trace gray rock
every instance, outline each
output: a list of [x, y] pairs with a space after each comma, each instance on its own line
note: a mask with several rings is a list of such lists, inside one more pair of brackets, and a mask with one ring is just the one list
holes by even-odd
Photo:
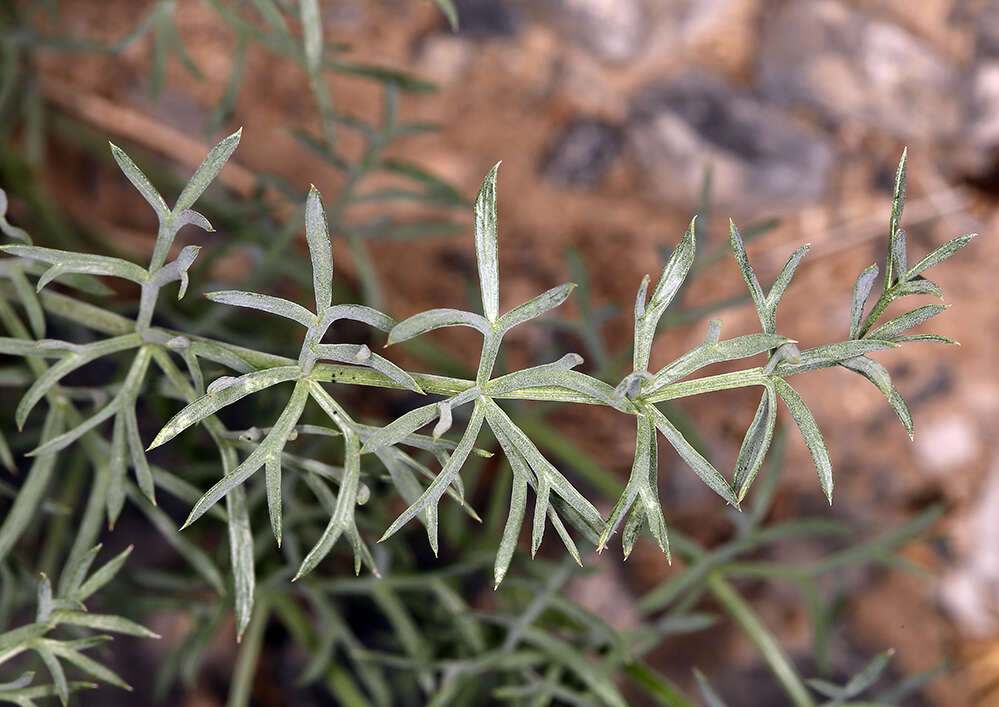
[[515, 2], [508, 0], [456, 0], [454, 4], [458, 12], [460, 34], [478, 38], [499, 37], [506, 37], [514, 35], [518, 32], [523, 23], [522, 12]]
[[955, 134], [959, 126], [961, 94], [958, 72], [927, 45], [899, 26], [873, 18], [836, 0], [793, 0], [780, 5], [765, 23], [760, 58], [760, 83], [763, 93], [777, 104], [793, 108], [808, 107], [834, 123], [853, 121], [869, 124], [905, 139], [932, 139]]
[[548, 19], [564, 36], [585, 46], [603, 60], [611, 62], [625, 62], [636, 56], [642, 48], [646, 34], [647, 12], [641, 0], [547, 0], [544, 9]]
[[549, 180], [566, 185], [592, 185], [598, 182], [613, 162], [621, 150], [623, 138], [620, 128], [604, 121], [592, 119], [578, 119], [569, 124], [547, 152], [543, 160], [542, 172]]
[[715, 76], [693, 73], [644, 87], [632, 100], [626, 136], [638, 162], [662, 196], [670, 201], [688, 204], [696, 202], [705, 166], [711, 164], [714, 200], [721, 205], [751, 208], [762, 201], [769, 207], [812, 201], [824, 194], [833, 157], [831, 147], [822, 136], [812, 133], [748, 93], [734, 89]]

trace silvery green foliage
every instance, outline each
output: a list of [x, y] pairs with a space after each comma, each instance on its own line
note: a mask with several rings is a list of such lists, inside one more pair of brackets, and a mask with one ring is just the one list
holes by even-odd
[[[796, 250], [766, 294], [751, 265], [738, 229], [730, 227], [730, 245], [759, 316], [762, 332], [723, 340], [721, 323], [713, 319], [701, 344], [656, 371], [647, 370], [659, 323], [690, 272], [696, 249], [696, 222], [692, 221], [650, 292], [651, 278], [642, 280], [635, 303], [632, 369], [616, 386], [575, 370], [584, 361], [572, 352], [553, 362], [495, 376], [494, 367], [506, 333], [559, 307], [573, 293], [573, 283], [557, 286], [506, 312], [501, 311], [496, 186], [498, 165], [487, 174], [475, 202], [475, 246], [483, 314], [443, 308], [418, 313], [398, 323], [372, 307], [332, 302], [333, 252], [323, 201], [314, 187], [305, 203], [305, 233], [311, 259], [314, 302], [307, 306], [268, 294], [231, 290], [207, 294], [212, 301], [290, 319], [305, 328], [297, 360], [157, 327], [153, 316], [160, 288], [179, 279], [181, 295], [198, 248], [189, 245], [167, 263], [176, 230], [186, 223], [211, 228], [191, 207], [235, 149], [239, 132], [216, 145], [171, 208], [123, 151], [111, 148], [117, 163], [157, 215], [160, 225], [151, 263], [147, 269], [123, 260], [22, 245], [2, 247], [12, 257], [0, 264], [33, 329], [22, 326], [5, 300], [0, 300], [0, 315], [12, 337], [0, 339], [1, 352], [27, 357], [35, 378], [14, 414], [21, 426], [40, 400], [49, 400], [49, 411], [27, 483], [0, 531], [0, 555], [7, 551], [37, 505], [55, 455], [78, 441], [109, 475], [104, 501], [110, 523], [132, 496], [155, 519], [154, 487], [167, 485], [193, 504], [185, 527], [208, 514], [227, 521], [239, 632], [249, 623], [255, 587], [253, 544], [244, 486], [261, 469], [272, 534], [282, 544], [287, 471], [305, 482], [329, 516], [324, 532], [300, 562], [295, 579], [311, 572], [343, 537], [351, 546], [355, 567], [379, 571], [355, 520], [356, 509], [368, 501], [371, 485], [386, 477], [409, 505], [381, 535], [386, 540], [415, 518], [425, 527], [431, 548], [438, 551], [438, 504], [446, 494], [474, 518], [478, 517], [465, 501], [461, 470], [472, 455], [488, 454], [475, 447], [484, 427], [489, 429], [509, 463], [513, 479], [508, 513], [494, 564], [494, 582], [499, 585], [511, 564], [532, 493], [531, 552], [538, 551], [549, 523], [576, 563], [582, 559], [571, 530], [602, 550], [621, 524], [625, 556], [644, 527], [669, 557], [669, 539], [657, 483], [660, 433], [692, 471], [729, 505], [739, 508], [773, 441], [779, 398], [789, 409], [813, 457], [823, 492], [832, 500], [832, 463], [814, 416], [786, 379], [795, 374], [839, 364], [864, 376], [881, 389], [911, 434], [911, 416], [884, 368], [866, 355], [911, 341], [950, 341], [943, 337], [905, 332], [943, 310], [939, 305], [922, 306], [878, 325], [888, 303], [907, 294], [940, 294], [921, 274], [968, 243], [972, 236], [955, 238], [909, 268], [900, 221], [904, 191], [904, 155], [892, 208], [891, 248], [881, 295], [872, 307], [867, 307], [877, 268], [866, 268], [855, 285], [847, 340], [803, 350], [777, 330], [776, 311], [808, 246]], [[628, 483], [606, 519], [545, 455], [503, 407], [509, 399], [567, 402], [606, 406], [635, 417], [635, 453]], [[222, 463], [217, 483], [201, 495], [168, 471], [153, 468], [146, 460], [134, 410], [151, 369], [160, 371], [164, 387], [186, 403], [151, 441], [150, 450], [201, 423], [218, 447]], [[658, 405], [692, 395], [746, 386], [761, 387], [762, 395], [730, 478], [714, 467]], [[406, 371], [362, 344], [324, 342], [330, 326], [345, 318], [387, 333], [387, 344], [400, 343], [442, 327], [469, 326], [483, 337], [477, 372], [471, 380]], [[356, 423], [326, 387], [329, 382], [404, 389], [434, 398], [381, 428]], [[87, 416], [63, 395], [62, 378], [88, 363], [124, 352], [135, 352], [124, 381]], [[94, 277], [111, 275], [137, 282], [142, 291], [137, 318], [130, 320], [64, 295], [34, 292], [55, 279], [88, 293], [97, 289]], [[215, 415], [227, 406], [281, 384], [291, 389], [268, 427], [232, 434]], [[300, 434], [337, 435], [344, 443], [343, 466], [302, 458], [286, 448]], [[107, 338], [83, 344], [43, 339], [46, 308], [84, 324]], [[213, 587], [222, 582], [194, 545], [177, 540], [175, 544]], [[705, 365], [765, 356], [760, 365], [717, 375], [693, 377]], [[436, 474], [401, 448], [430, 450], [442, 466]], [[329, 422], [329, 426], [301, 424], [310, 400]], [[202, 361], [231, 369], [206, 385]], [[110, 444], [96, 433], [101, 424], [113, 420]], [[38, 276], [37, 288], [23, 287], [27, 275]], [[443, 438], [457, 425], [463, 426], [454, 442]], [[362, 462], [369, 454], [378, 465], [377, 474]], [[135, 470], [135, 485], [125, 480], [127, 466]], [[433, 424], [429, 436], [418, 431]]]
[[[42, 698], [56, 695], [65, 706], [72, 692], [96, 687], [96, 683], [67, 680], [63, 663], [73, 666], [96, 680], [127, 690], [132, 689], [120, 676], [83, 652], [111, 640], [109, 633], [159, 639], [157, 634], [137, 623], [121, 616], [88, 612], [84, 604], [91, 596], [112, 580], [132, 552], [130, 547], [91, 573], [91, 568], [102, 546], [97, 545], [67, 564], [62, 573], [58, 586], [54, 588], [49, 578], [43, 574], [38, 584], [36, 616], [33, 622], [0, 634], [0, 666], [27, 651], [35, 652], [50, 674], [51, 684], [35, 684], [35, 674], [28, 670], [14, 680], [0, 684], [0, 702], [32, 707]], [[74, 629], [65, 633], [77, 638], [57, 638], [59, 626]], [[84, 636], [83, 630], [95, 631], [100, 633]]]

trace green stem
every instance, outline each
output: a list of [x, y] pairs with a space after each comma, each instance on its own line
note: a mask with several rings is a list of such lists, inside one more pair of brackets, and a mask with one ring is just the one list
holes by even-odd
[[250, 704], [253, 682], [262, 645], [264, 633], [270, 613], [269, 603], [266, 596], [262, 596], [258, 599], [256, 607], [241, 645], [232, 680], [226, 707], [245, 707]]
[[722, 575], [712, 572], [707, 579], [707, 586], [715, 598], [749, 638], [753, 641], [795, 707], [815, 707], [815, 703], [790, 660], [774, 637], [751, 608], [726, 580]]

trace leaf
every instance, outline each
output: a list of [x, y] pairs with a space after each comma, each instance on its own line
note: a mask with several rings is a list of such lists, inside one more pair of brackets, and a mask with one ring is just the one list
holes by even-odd
[[[68, 588], [67, 594], [79, 601], [84, 601], [111, 581], [118, 572], [133, 550], [133, 546], [130, 546], [106, 563], [82, 583], [76, 586], [72, 583]], [[91, 562], [96, 555], [95, 550], [100, 550], [100, 544], [89, 553]], [[89, 562], [84, 567], [89, 566]]]
[[63, 705], [67, 704], [69, 697], [69, 690], [65, 674], [58, 660], [46, 643], [35, 642], [32, 646], [42, 660], [52, 677], [56, 689], [56, 693]]
[[[54, 470], [57, 457], [50, 455], [34, 459], [28, 472], [22, 483], [12, 504], [7, 509], [0, 525], [0, 559], [5, 558], [14, 546], [18, 539], [37, 515], [39, 505], [42, 501], [48, 488]], [[50, 438], [58, 434], [63, 429], [63, 414], [56, 408], [49, 408], [41, 432], [41, 440]]]
[[860, 335], [860, 330], [863, 320], [863, 312], [879, 270], [877, 264], [872, 264], [863, 270], [857, 278], [854, 287], [851, 308], [849, 335], [849, 339], [857, 339]]
[[275, 385], [298, 378], [301, 374], [301, 369], [297, 366], [281, 366], [252, 372], [236, 378], [228, 385], [220, 390], [213, 391], [195, 400], [176, 414], [167, 422], [147, 449], [151, 450], [165, 443], [184, 430], [248, 395]]
[[736, 508], [739, 508], [739, 501], [728, 482], [686, 439], [665, 415], [652, 404], [645, 408], [656, 427], [673, 447], [684, 461], [701, 479], [705, 484], [719, 495], [728, 503]]
[[112, 430], [112, 438], [108, 463], [108, 489], [105, 500], [107, 520], [109, 528], [113, 528], [123, 508], [126, 495], [126, 480], [127, 474], [126, 447], [127, 443], [124, 417], [116, 414]]
[[979, 234], [972, 233], [956, 237], [943, 244], [927, 255], [910, 268], [906, 275], [906, 280], [911, 280], [919, 275], [926, 270], [938, 264], [949, 257], [968, 244], [972, 240]]
[[876, 328], [868, 334], [866, 338], [875, 339], [890, 340], [900, 335], [905, 331], [941, 313], [947, 309], [947, 305], [932, 304], [920, 307], [907, 313], [894, 318]]
[[726, 707], [726, 705], [716, 693], [708, 680], [701, 671], [695, 668], [694, 673], [699, 688], [707, 706], [708, 707]]
[[[766, 327], [769, 321], [768, 311], [763, 290], [748, 258], [742, 237], [734, 223], [730, 219], [730, 245], [741, 273], [746, 283], [756, 308], [761, 323]], [[773, 333], [765, 329], [765, 333]]]
[[242, 487], [234, 487], [226, 494], [227, 528], [235, 593], [234, 602], [236, 618], [237, 641], [241, 640], [252, 616], [255, 587], [254, 542], [249, 517], [245, 492]]
[[924, 278], [919, 278], [899, 283], [893, 288], [897, 296], [918, 295], [927, 295], [939, 298], [944, 297], [941, 288], [933, 282]]
[[907, 271], [907, 256], [906, 233], [904, 229], [899, 228], [896, 232], [891, 244], [892, 248], [890, 255], [896, 268], [898, 282], [899, 286], [904, 284]]
[[127, 178], [146, 200], [154, 210], [161, 222], [168, 217], [170, 211], [162, 197], [144, 174], [125, 152], [112, 143], [109, 143], [113, 157]]
[[792, 341], [785, 337], [773, 334], [752, 334], [721, 341], [707, 342], [675, 360], [658, 371], [645, 393], [649, 395], [703, 367], [716, 363], [744, 358], [757, 355], [779, 347]]
[[549, 290], [504, 314], [496, 323], [496, 329], [503, 332], [507, 331], [520, 324], [535, 318], [557, 307], [565, 301], [576, 286], [574, 283], [567, 283]]
[[894, 185], [889, 228], [890, 238], [890, 245], [886, 264], [884, 285], [886, 290], [892, 285], [896, 273], [894, 272], [895, 256], [897, 248], [896, 242], [898, 235], [906, 194], [906, 178], [907, 146], [903, 151], [898, 166]]
[[490, 380], [485, 389], [488, 395], [493, 396], [508, 393], [519, 389], [535, 387], [558, 386], [565, 382], [560, 374], [564, 373], [583, 362], [583, 358], [577, 354], [571, 352], [555, 362], [532, 367], [518, 371]]
[[6, 216], [8, 205], [8, 198], [6, 192], [0, 188], [0, 231], [8, 237], [13, 239], [22, 241], [30, 245], [33, 241], [24, 229], [14, 226], [7, 220]]
[[696, 707], [693, 702], [687, 699], [679, 689], [665, 677], [642, 662], [636, 661], [625, 664], [623, 669], [625, 674], [635, 683], [641, 687], [650, 695], [656, 699], [658, 704], [664, 707]]
[[505, 436], [530, 466], [539, 480], [543, 480], [587, 522], [595, 527], [602, 527], [603, 519], [599, 512], [544, 456], [527, 436], [496, 403], [488, 398], [481, 398], [491, 430]]
[[411, 375], [393, 363], [378, 355], [372, 353], [366, 345], [344, 344], [319, 344], [314, 347], [319, 359], [338, 361], [358, 365], [367, 366], [379, 371], [395, 382], [408, 389], [423, 395], [423, 390], [416, 382]]
[[231, 290], [206, 293], [205, 297], [214, 302], [259, 310], [287, 318], [297, 322], [306, 327], [314, 326], [318, 318], [302, 306], [285, 299], [257, 293]]
[[508, 570], [517, 546], [524, 516], [526, 511], [528, 481], [530, 474], [526, 462], [518, 452], [511, 445], [508, 438], [504, 438], [501, 442], [512, 470], [513, 476], [511, 491], [510, 507], [494, 563], [494, 589], [498, 587], [504, 578]]
[[264, 464], [270, 454], [280, 453], [301, 415], [308, 397], [308, 386], [306, 381], [300, 379], [281, 414], [266, 437], [248, 457], [235, 469], [226, 475], [201, 497], [192, 509], [181, 530], [185, 528], [198, 519], [218, 501], [230, 491], [243, 483]]
[[855, 697], [861, 694], [876, 682], [883, 673], [895, 653], [894, 648], [880, 653], [873, 658], [844, 685], [842, 695], [846, 700]]
[[570, 644], [556, 637], [552, 632], [533, 626], [526, 626], [523, 631], [523, 637], [525, 642], [540, 649], [546, 657], [556, 663], [564, 666], [578, 678], [597, 698], [610, 707], [627, 707], [627, 703], [621, 695], [614, 683], [608, 675], [606, 669], [594, 664], [592, 658], [579, 652]]
[[53, 265], [38, 280], [36, 288], [39, 292], [47, 284], [61, 275], [69, 273], [77, 273], [118, 277], [142, 284], [148, 280], [148, 274], [146, 270], [135, 264], [119, 258], [79, 253], [35, 246], [21, 245], [0, 246], [0, 251], [13, 255], [47, 263]]
[[74, 625], [101, 631], [136, 636], [146, 638], [160, 638], [160, 636], [137, 623], [123, 617], [85, 612], [65, 610], [58, 610], [53, 612], [52, 619], [55, 623]]
[[462, 437], [451, 456], [438, 475], [415, 503], [411, 505], [390, 525], [378, 542], [383, 541], [392, 535], [407, 522], [428, 506], [437, 504], [444, 493], [454, 480], [470, 453], [474, 445], [475, 439], [482, 425], [484, 414], [484, 405], [482, 399], [477, 399], [469, 422]]
[[493, 329], [489, 322], [481, 316], [473, 313], [450, 309], [433, 309], [414, 315], [395, 325], [389, 333], [388, 344], [396, 344], [410, 339], [438, 328], [456, 326], [466, 326], [476, 329], [485, 335], [491, 334]]
[[805, 244], [794, 251], [782, 269], [766, 297], [765, 301], [767, 308], [768, 317], [775, 327], [775, 316], [776, 310], [793, 277], [799, 264], [810, 248], [810, 244]]
[[82, 553], [76, 558], [69, 558], [73, 562], [68, 562], [60, 574], [60, 579], [57, 592], [59, 596], [70, 596], [83, 602], [83, 598], [76, 597], [76, 593], [82, 584], [97, 554], [101, 548], [101, 544], [97, 544], [87, 552]]
[[113, 415], [117, 414], [121, 408], [120, 401], [116, 399], [72, 429], [49, 439], [25, 455], [32, 457], [50, 455], [62, 450], [93, 429], [101, 424]]
[[486, 319], [491, 323], [495, 323], [498, 317], [499, 297], [497, 217], [496, 212], [496, 182], [499, 163], [497, 163], [486, 176], [482, 183], [474, 205], [475, 223], [475, 245], [483, 309]]
[[275, 454], [268, 457], [265, 463], [265, 475], [266, 497], [271, 528], [278, 547], [282, 544], [282, 478], [281, 455]]
[[175, 204], [172, 213], [174, 217], [191, 208], [200, 196], [219, 173], [224, 165], [238, 145], [241, 137], [242, 127], [234, 133], [224, 138], [212, 148], [202, 163], [192, 176], [182, 191]]
[[318, 0], [299, 0], [300, 18], [302, 26], [305, 63], [309, 72], [314, 74], [319, 71], [322, 58], [323, 41], [322, 30], [322, 20]]
[[10, 267], [8, 277], [13, 285], [17, 295], [25, 310], [29, 323], [36, 338], [44, 338], [46, 331], [44, 313], [38, 299], [37, 294], [19, 267]]
[[890, 404], [909, 435], [910, 440], [913, 436], [913, 421], [911, 413], [906, 403], [891, 381], [890, 376], [884, 366], [874, 360], [864, 357], [859, 357], [840, 361], [840, 365], [861, 375], [866, 378], [878, 388], [887, 397]]
[[[295, 580], [312, 571], [330, 551], [340, 535], [346, 534], [353, 545], [355, 557], [355, 573], [359, 572], [362, 559], [378, 575], [373, 559], [361, 540], [354, 521], [354, 509], [357, 504], [360, 474], [360, 460], [359, 441], [349, 418], [339, 405], [317, 381], [309, 384], [310, 394], [340, 430], [345, 439], [345, 468], [333, 512], [323, 535], [303, 561], [295, 576]], [[436, 553], [436, 526], [433, 527], [432, 545]]]
[[332, 252], [326, 214], [319, 191], [312, 185], [306, 201], [305, 218], [306, 235], [312, 263], [314, 292], [316, 300], [316, 314], [321, 317], [332, 302], [332, 287], [333, 271]]
[[31, 684], [35, 674], [34, 671], [25, 671], [22, 675], [14, 680], [0, 684], [0, 693], [18, 690]]
[[45, 640], [44, 645], [53, 653], [97, 679], [109, 684], [128, 691], [132, 690], [131, 686], [113, 671], [78, 651], [66, 648], [64, 644], [57, 641]]
[[782, 379], [775, 379], [774, 384], [777, 392], [786, 404], [808, 447], [817, 471], [821, 487], [830, 504], [832, 503], [833, 479], [832, 464], [824, 440], [812, 414], [798, 393]]
[[776, 423], [776, 411], [777, 407], [776, 394], [773, 386], [767, 386], [759, 404], [753, 420], [747, 430], [738, 455], [733, 476], [732, 486], [740, 502], [745, 496], [762, 465], [772, 441]]
[[171, 226], [175, 234], [185, 225], [194, 225], [208, 232], [215, 232], [214, 228], [205, 216], [198, 212], [190, 209], [187, 209], [176, 215], [172, 220]]
[[347, 319], [364, 323], [383, 331], [389, 331], [397, 324], [392, 318], [373, 308], [363, 305], [347, 304], [329, 306], [322, 318], [320, 328], [324, 331], [333, 323], [340, 319]]
[[447, 19], [451, 27], [452, 31], [457, 32], [459, 27], [458, 12], [452, 0], [434, 0]]
[[412, 433], [428, 424], [438, 416], [439, 412], [438, 403], [432, 403], [406, 413], [387, 425], [378, 429], [368, 437], [361, 449], [360, 454], [373, 453], [402, 441]]
[[633, 358], [633, 371], [643, 371], [647, 369], [652, 343], [660, 319], [670, 303], [683, 284], [694, 260], [696, 247], [695, 238], [696, 215], [691, 221], [682, 240], [673, 251], [662, 272], [648, 303], [640, 317], [636, 317], [635, 332], [635, 348]]
[[[898, 346], [895, 342], [878, 340], [872, 337], [858, 340], [850, 340], [812, 348], [797, 352], [797, 361], [778, 361], [771, 372], [784, 377], [803, 372], [823, 368], [860, 356], [877, 351], [891, 349]], [[775, 356], [770, 363], [774, 362]]]

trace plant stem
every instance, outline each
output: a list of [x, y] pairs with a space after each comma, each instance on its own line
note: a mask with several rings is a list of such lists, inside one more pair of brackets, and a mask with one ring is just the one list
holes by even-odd
[[791, 700], [795, 707], [815, 707], [815, 703], [790, 660], [774, 637], [751, 608], [720, 573], [713, 572], [708, 575], [707, 585], [712, 594], [731, 617], [754, 643]]
[[226, 707], [245, 707], [250, 704], [253, 681], [262, 645], [264, 632], [270, 615], [269, 601], [266, 595], [262, 595], [258, 599], [256, 607], [241, 645], [234, 672]]

